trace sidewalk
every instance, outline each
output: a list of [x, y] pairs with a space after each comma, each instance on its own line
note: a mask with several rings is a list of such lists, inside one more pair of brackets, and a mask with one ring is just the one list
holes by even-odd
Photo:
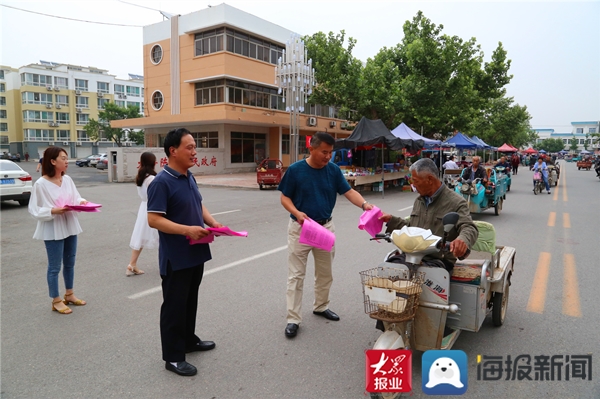
[[255, 171], [251, 173], [219, 174], [220, 175], [208, 175], [194, 176], [198, 185], [198, 186], [219, 187], [229, 187], [251, 189], [259, 189], [257, 182], [257, 176]]

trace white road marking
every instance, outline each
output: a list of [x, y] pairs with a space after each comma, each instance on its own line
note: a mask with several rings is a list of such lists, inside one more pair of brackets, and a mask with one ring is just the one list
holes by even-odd
[[414, 208], [412, 207], [414, 206], [411, 206], [397, 210], [400, 211], [404, 211], [410, 209]]
[[230, 213], [241, 211], [239, 208], [238, 210], [225, 211], [225, 212], [213, 213], [210, 215], [220, 215]]
[[[209, 270], [204, 273], [204, 277], [205, 276], [225, 270], [260, 258], [279, 252], [288, 248], [288, 246], [286, 245], [249, 257], [218, 267]], [[138, 299], [145, 296], [155, 293], [160, 292], [162, 288], [159, 286], [128, 296], [128, 299]]]

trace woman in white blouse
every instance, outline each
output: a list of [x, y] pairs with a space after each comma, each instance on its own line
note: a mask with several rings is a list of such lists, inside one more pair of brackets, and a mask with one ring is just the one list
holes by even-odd
[[[37, 221], [37, 226], [33, 238], [44, 241], [48, 258], [48, 265], [47, 278], [50, 296], [52, 300], [52, 310], [64, 314], [69, 314], [73, 311], [66, 305], [84, 306], [86, 302], [76, 297], [73, 292], [74, 269], [77, 245], [77, 235], [82, 232], [76, 213], [70, 211], [66, 205], [75, 205], [88, 203], [79, 194], [71, 178], [65, 174], [68, 167], [68, 155], [64, 149], [52, 146], [47, 148], [43, 154], [42, 169], [42, 178], [38, 179], [34, 184], [29, 205], [29, 212]], [[63, 263], [63, 275], [66, 291], [64, 299], [60, 297], [59, 292], [58, 275]]]

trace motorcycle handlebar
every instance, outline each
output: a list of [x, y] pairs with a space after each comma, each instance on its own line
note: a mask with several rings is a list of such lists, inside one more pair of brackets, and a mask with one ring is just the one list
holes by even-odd
[[[380, 233], [375, 235], [375, 237], [370, 239], [370, 241], [384, 240], [390, 243], [392, 242], [391, 237], [389, 233], [385, 233], [385, 234]], [[441, 240], [438, 244], [438, 249], [442, 252], [451, 252], [450, 249], [450, 242], [444, 242], [446, 243], [442, 246], [442, 242]], [[467, 248], [467, 250], [463, 256], [457, 258], [460, 260], [462, 260], [466, 258], [470, 255], [471, 251], [471, 250]]]

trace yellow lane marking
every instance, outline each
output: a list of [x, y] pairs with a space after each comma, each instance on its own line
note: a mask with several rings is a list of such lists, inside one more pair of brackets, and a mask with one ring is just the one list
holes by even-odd
[[563, 171], [563, 176], [561, 185], [562, 185], [563, 190], [562, 194], [563, 198], [563, 202], [568, 202], [567, 188], [566, 181], [566, 174], [564, 170]]
[[551, 259], [551, 254], [547, 252], [541, 252], [539, 258], [537, 267], [533, 282], [533, 284], [527, 306], [527, 311], [538, 313], [543, 313], [548, 282], [550, 261]]
[[571, 228], [570, 217], [569, 213], [563, 213], [563, 227], [566, 228]]
[[556, 212], [550, 212], [547, 225], [550, 227], [551, 227], [555, 226], [556, 216]]
[[576, 268], [575, 259], [573, 254], [564, 254], [564, 278], [563, 301], [563, 308], [562, 310], [563, 314], [574, 317], [581, 317], [580, 299]]

